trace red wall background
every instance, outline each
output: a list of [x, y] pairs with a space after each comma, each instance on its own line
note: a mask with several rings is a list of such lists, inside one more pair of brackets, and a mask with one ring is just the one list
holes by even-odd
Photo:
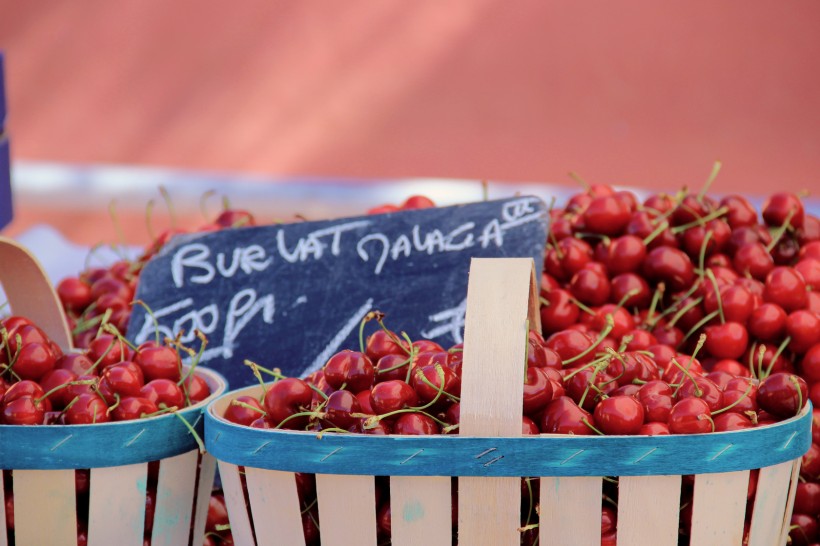
[[715, 158], [725, 162], [715, 190], [765, 193], [775, 188], [820, 190], [820, 3], [814, 0], [744, 2], [695, 0], [555, 1], [348, 0], [341, 2], [259, 0], [147, 2], [27, 2], [0, 0], [0, 46], [6, 54], [10, 134], [16, 159], [139, 164], [290, 175], [365, 177], [436, 176], [495, 180], [567, 182], [570, 169], [593, 181], [670, 189], [703, 183]]

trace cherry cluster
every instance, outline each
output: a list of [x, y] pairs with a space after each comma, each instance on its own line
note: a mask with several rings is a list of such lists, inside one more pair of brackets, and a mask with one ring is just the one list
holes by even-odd
[[163, 231], [150, 242], [136, 260], [120, 260], [106, 267], [91, 267], [74, 276], [65, 277], [55, 287], [72, 330], [74, 345], [78, 347], [88, 347], [103, 320], [113, 325], [121, 332], [127, 331], [132, 304], [141, 272], [145, 264], [170, 241], [173, 236], [186, 233], [215, 231], [229, 228], [255, 225], [256, 221], [253, 215], [244, 210], [224, 208], [214, 220], [190, 230], [174, 227]]
[[138, 419], [168, 413], [197, 403], [210, 396], [210, 388], [204, 379], [190, 368], [187, 372], [183, 370], [181, 358], [176, 347], [151, 340], [133, 349], [118, 333], [101, 333], [94, 338], [86, 349], [65, 353], [35, 324], [23, 316], [10, 316], [0, 322], [0, 425], [89, 424]]

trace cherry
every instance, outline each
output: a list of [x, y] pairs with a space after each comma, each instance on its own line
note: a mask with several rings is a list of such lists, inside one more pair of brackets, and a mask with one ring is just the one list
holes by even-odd
[[602, 400], [596, 405], [593, 413], [595, 425], [602, 433], [609, 435], [629, 435], [638, 434], [644, 421], [644, 408], [638, 400], [631, 396], [611, 396]]
[[13, 370], [20, 378], [25, 379], [38, 380], [55, 367], [56, 361], [56, 357], [47, 343], [30, 342], [22, 345], [17, 352], [17, 356], [13, 366]]
[[155, 414], [158, 410], [157, 405], [145, 398], [137, 396], [127, 396], [120, 399], [118, 404], [114, 406], [110, 413], [113, 420], [118, 421], [134, 420], [143, 418]]
[[714, 431], [714, 424], [711, 417], [711, 412], [706, 401], [700, 398], [690, 397], [678, 401], [671, 409], [668, 422], [669, 429], [672, 434], [708, 433]]
[[333, 355], [324, 366], [324, 376], [329, 385], [335, 389], [346, 388], [355, 391], [363, 390], [372, 386], [374, 378], [374, 368], [372, 363], [366, 355], [358, 351], [344, 350]]
[[144, 383], [144, 379], [139, 367], [130, 362], [124, 362], [110, 366], [103, 371], [100, 377], [98, 388], [108, 403], [113, 405], [116, 394], [120, 397], [131, 396], [139, 396]]
[[390, 380], [397, 380], [407, 378], [407, 371], [410, 364], [410, 358], [405, 354], [386, 354], [378, 360], [374, 369], [374, 382], [380, 382]]
[[221, 228], [230, 228], [250, 226], [256, 225], [254, 216], [249, 212], [245, 210], [233, 209], [228, 209], [222, 211], [213, 222]]
[[773, 269], [766, 277], [763, 296], [765, 301], [776, 303], [788, 312], [804, 308], [807, 301], [805, 282], [800, 274], [794, 269], [790, 267], [778, 266]]
[[786, 320], [787, 316], [786, 312], [777, 303], [763, 303], [754, 309], [748, 319], [748, 329], [754, 338], [764, 341], [771, 341], [779, 339], [785, 331]]
[[757, 401], [761, 409], [777, 417], [784, 419], [797, 415], [804, 406], [808, 400], [808, 386], [804, 379], [794, 374], [786, 373], [773, 373], [762, 381], [758, 388]]
[[580, 311], [578, 307], [572, 300], [570, 293], [562, 289], [554, 289], [541, 295], [542, 301], [540, 312], [543, 332], [546, 334], [557, 332], [565, 329], [577, 322]]
[[635, 308], [644, 309], [649, 305], [651, 298], [651, 292], [648, 283], [640, 276], [634, 273], [623, 273], [612, 278], [610, 284], [611, 288], [610, 297], [610, 301], [614, 303], [624, 302], [621, 304], [628, 309]]
[[269, 386], [264, 398], [264, 406], [270, 419], [282, 428], [296, 429], [305, 427], [309, 418], [305, 415], [293, 416], [305, 412], [310, 406], [312, 398], [312, 390], [306, 382], [297, 378], [286, 378], [275, 382]]
[[325, 419], [333, 426], [344, 429], [348, 429], [355, 426], [359, 423], [360, 418], [353, 415], [361, 412], [361, 406], [357, 397], [351, 392], [347, 390], [339, 390], [330, 394], [328, 398], [324, 409], [325, 413]]
[[90, 359], [101, 368], [104, 368], [122, 361], [131, 359], [131, 352], [125, 341], [110, 334], [102, 334], [89, 343], [87, 354]]
[[[670, 433], [667, 423], [663, 422], [656, 422], [654, 421], [643, 424], [639, 432], [640, 435], [650, 436], [663, 435], [669, 435]], [[612, 545], [616, 544], [613, 540]]]
[[389, 354], [407, 357], [407, 350], [401, 343], [400, 345], [398, 336], [394, 333], [380, 329], [367, 336], [365, 353], [372, 362], [377, 362], [383, 357]]
[[77, 380], [77, 375], [73, 372], [66, 369], [56, 368], [47, 373], [40, 379], [39, 383], [42, 389], [48, 394], [48, 398], [54, 408], [59, 410], [65, 407], [71, 400], [70, 391], [66, 388], [70, 382]]
[[188, 374], [183, 380], [182, 387], [191, 405], [193, 405], [203, 401], [211, 395], [210, 387], [205, 379], [201, 375], [195, 374]]
[[679, 389], [677, 395], [679, 400], [692, 397], [699, 398], [705, 401], [709, 408], [710, 412], [715, 412], [724, 407], [723, 392], [716, 384], [706, 377], [700, 376], [694, 376], [689, 380], [684, 380]]
[[42, 402], [30, 395], [26, 395], [10, 400], [4, 399], [2, 405], [2, 414], [0, 414], [0, 421], [8, 425], [40, 425], [44, 423], [46, 411]]
[[592, 417], [588, 412], [581, 408], [570, 398], [566, 396], [562, 396], [555, 399], [547, 405], [543, 412], [540, 424], [541, 433], [585, 435], [593, 433], [588, 424], [592, 422]]
[[705, 349], [713, 356], [722, 359], [736, 359], [742, 356], [746, 349], [748, 344], [748, 333], [745, 326], [737, 322], [725, 322], [727, 323], [709, 326], [705, 329], [706, 336]]
[[524, 384], [523, 397], [523, 411], [524, 415], [533, 415], [542, 410], [553, 398], [553, 390], [551, 381], [549, 376], [544, 368], [534, 367], [528, 367], [526, 373]]
[[185, 395], [180, 386], [175, 382], [168, 379], [160, 378], [149, 381], [140, 388], [139, 395], [147, 399], [156, 405], [159, 409], [168, 408], [182, 408], [186, 406], [185, 399]]
[[[674, 247], [678, 246], [677, 240], [670, 228], [667, 227], [659, 232], [655, 231], [659, 228], [651, 214], [645, 211], [636, 211], [631, 217], [629, 222], [626, 227], [626, 233], [642, 238], [648, 248], [652, 249], [663, 246]], [[646, 241], [653, 233], [656, 234], [653, 239]]]
[[796, 512], [791, 515], [789, 530], [789, 542], [791, 546], [811, 546], [817, 542], [820, 537], [820, 533], [817, 520], [815, 516]]
[[375, 384], [370, 392], [371, 402], [371, 406], [377, 415], [381, 415], [406, 408], [418, 406], [418, 397], [415, 390], [406, 382], [399, 380], [390, 380]]
[[807, 351], [803, 356], [800, 366], [801, 376], [808, 382], [813, 384], [814, 383], [820, 382], [820, 344], [816, 344]]
[[746, 243], [739, 247], [733, 258], [733, 266], [735, 270], [742, 274], [749, 274], [754, 278], [760, 280], [765, 278], [774, 267], [774, 260], [763, 244], [758, 243]]
[[811, 514], [820, 514], [820, 483], [799, 481], [796, 487], [794, 506], [794, 513]]
[[146, 342], [139, 346], [132, 360], [143, 370], [145, 380], [149, 381], [160, 378], [177, 381], [181, 380], [182, 363], [179, 354], [174, 348], [162, 345], [158, 345], [152, 342]]
[[563, 330], [549, 336], [546, 341], [546, 347], [556, 352], [566, 364], [569, 361], [578, 364], [588, 361], [590, 359], [578, 355], [583, 355], [585, 351], [591, 350], [594, 341], [585, 333], [575, 330]]
[[736, 412], [729, 412], [716, 415], [713, 419], [715, 432], [722, 432], [752, 428], [754, 428], [754, 423], [746, 416]]
[[662, 246], [651, 250], [647, 255], [643, 265], [643, 273], [650, 279], [654, 281], [663, 282], [673, 291], [686, 289], [691, 285], [694, 279], [694, 271], [693, 264], [685, 253], [675, 248]]
[[[451, 398], [460, 396], [461, 386], [461, 381], [454, 371], [445, 365], [428, 364], [415, 369], [411, 377], [411, 384], [419, 399], [425, 404], [437, 400], [435, 407], [443, 407]], [[445, 355], [447, 353], [437, 353]]]
[[80, 312], [89, 306], [93, 300], [90, 284], [77, 277], [66, 277], [57, 284], [56, 291], [63, 306], [69, 311]]
[[408, 197], [401, 206], [402, 209], [415, 209], [430, 208], [435, 207], [435, 203], [429, 198], [425, 196], [421, 195], [413, 195]]
[[266, 413], [261, 404], [255, 397], [248, 395], [240, 395], [231, 402], [226, 409], [222, 417], [229, 421], [238, 424], [248, 426], [255, 420]]
[[84, 375], [92, 368], [94, 364], [86, 354], [82, 353], [66, 353], [57, 359], [55, 363], [55, 368], [60, 369], [65, 369], [71, 371], [77, 375]]
[[800, 275], [803, 278], [807, 288], [814, 289], [820, 289], [820, 260], [812, 258], [801, 259], [801, 260], [795, 264], [794, 268]]
[[554, 277], [558, 280], [566, 280], [570, 278], [592, 260], [592, 250], [588, 243], [574, 237], [571, 237], [560, 240], [555, 247], [548, 250], [545, 257], [545, 271]]
[[108, 412], [108, 406], [103, 398], [95, 393], [84, 393], [77, 396], [72, 402], [64, 414], [64, 420], [66, 424], [89, 424], [109, 422], [111, 419]]
[[627, 234], [612, 240], [610, 245], [606, 264], [609, 271], [614, 275], [637, 271], [647, 254], [647, 249], [643, 240], [635, 235]]
[[[725, 320], [745, 324], [755, 309], [755, 301], [751, 292], [744, 286], [740, 284], [733, 284], [721, 288], [719, 292], [720, 303], [722, 307]], [[718, 310], [718, 294], [711, 288], [707, 288], [703, 303], [704, 310], [708, 313]]]
[[522, 416], [522, 435], [536, 435], [540, 434], [540, 430], [534, 420], [526, 416]]
[[693, 194], [687, 194], [680, 202], [675, 209], [671, 217], [672, 223], [677, 226], [694, 222], [706, 216], [716, 208], [716, 204], [709, 198]]
[[727, 208], [725, 219], [733, 230], [740, 227], [747, 226], [756, 225], [758, 220], [756, 211], [746, 198], [738, 195], [727, 195], [721, 199], [719, 204], [721, 208]]
[[777, 227], [785, 224], [788, 218], [790, 226], [795, 228], [799, 228], [803, 225], [804, 217], [804, 209], [801, 201], [795, 194], [788, 192], [778, 192], [769, 196], [764, 203], [762, 209], [762, 216], [765, 223], [769, 226]]
[[601, 305], [608, 301], [611, 289], [609, 280], [605, 273], [585, 267], [573, 275], [570, 284], [570, 291], [575, 298], [585, 304], [596, 306]]
[[792, 351], [799, 354], [805, 353], [813, 346], [820, 343], [820, 314], [804, 310], [798, 310], [789, 314], [785, 323], [786, 333], [790, 339], [789, 348]]
[[413, 412], [400, 414], [393, 424], [393, 433], [403, 435], [431, 435], [440, 433], [440, 428], [436, 422], [429, 416], [422, 413]]

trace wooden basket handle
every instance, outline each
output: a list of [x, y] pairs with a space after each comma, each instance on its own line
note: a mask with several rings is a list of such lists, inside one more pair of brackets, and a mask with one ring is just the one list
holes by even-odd
[[30, 319], [38, 326], [64, 351], [70, 351], [72, 347], [72, 340], [68, 324], [59, 299], [55, 290], [38, 260], [25, 248], [11, 239], [0, 237], [0, 281], [13, 313]]
[[[523, 393], [529, 329], [540, 331], [540, 318], [534, 272], [534, 261], [530, 258], [472, 258], [468, 284], [462, 374], [459, 435], [475, 437], [520, 437], [522, 433]], [[461, 477], [459, 481], [459, 542], [467, 544], [517, 544], [521, 541], [519, 532], [520, 482], [518, 478]], [[478, 454], [488, 459], [488, 465], [505, 455], [497, 453]]]

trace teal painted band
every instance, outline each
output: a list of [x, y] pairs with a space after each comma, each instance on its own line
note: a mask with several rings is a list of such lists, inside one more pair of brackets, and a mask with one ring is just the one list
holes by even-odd
[[217, 417], [212, 402], [205, 414], [206, 449], [219, 460], [242, 466], [307, 473], [366, 475], [447, 476], [629, 476], [715, 473], [760, 468], [799, 458], [809, 449], [811, 442], [811, 412], [809, 408], [799, 416], [770, 426], [731, 432], [691, 435], [647, 436], [535, 436], [515, 438], [481, 438], [456, 436], [381, 436], [329, 433], [319, 437], [316, 433], [255, 429], [234, 424]]
[[201, 437], [204, 433], [203, 412], [209, 402], [223, 394], [227, 385], [221, 374], [198, 367], [198, 372], [207, 380], [212, 392], [211, 396], [201, 403], [178, 412], [178, 416], [169, 414], [147, 419], [88, 425], [60, 425], [32, 426], [0, 425], [0, 469], [64, 469], [110, 467], [158, 460], [184, 453], [199, 448], [196, 439], [178, 417], [182, 417], [192, 425]]

